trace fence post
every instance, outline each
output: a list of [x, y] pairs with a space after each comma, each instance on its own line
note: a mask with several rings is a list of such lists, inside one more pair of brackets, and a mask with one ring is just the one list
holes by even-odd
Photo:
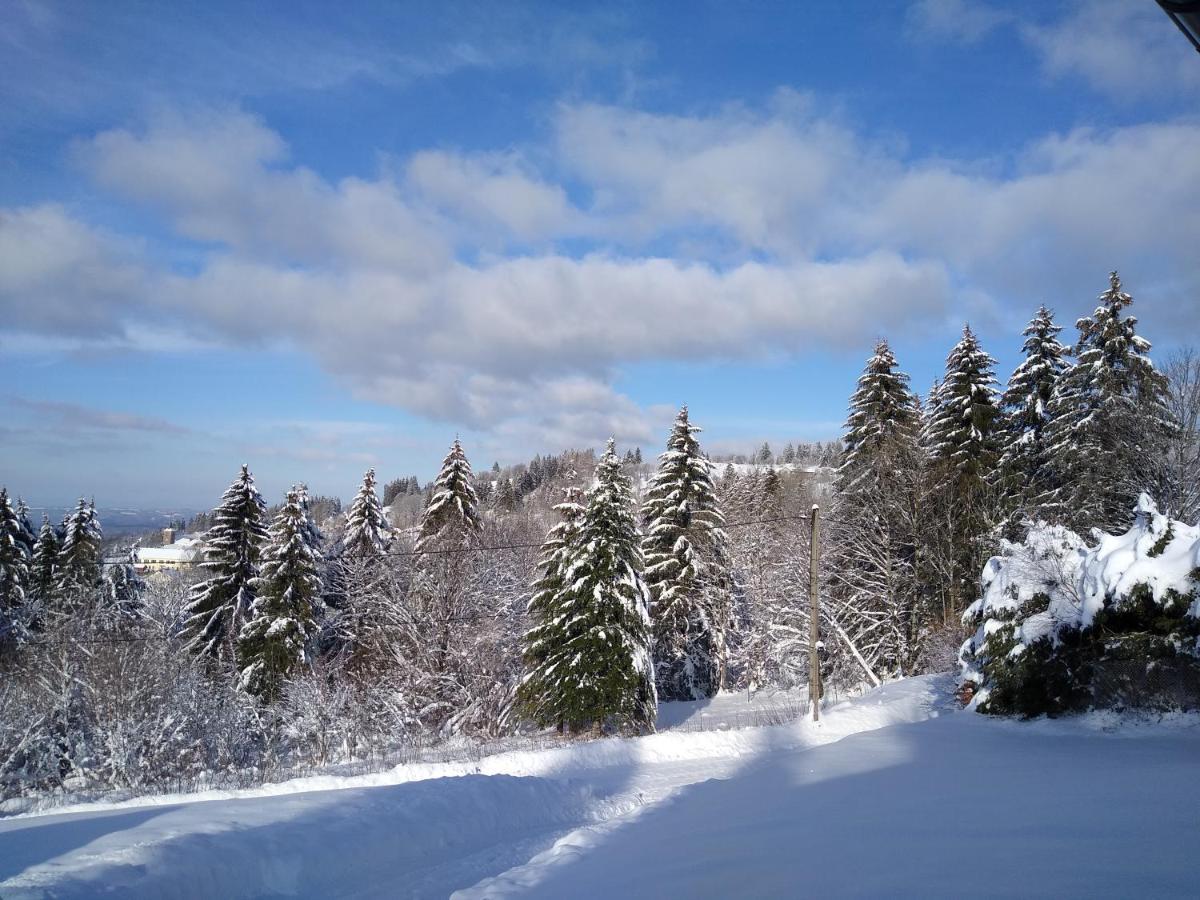
[[819, 630], [820, 611], [818, 581], [819, 561], [819, 505], [813, 504], [811, 512], [810, 576], [809, 581], [810, 604], [809, 653], [809, 696], [812, 707], [813, 722], [820, 720], [820, 700], [822, 695], [818, 649], [820, 641]]

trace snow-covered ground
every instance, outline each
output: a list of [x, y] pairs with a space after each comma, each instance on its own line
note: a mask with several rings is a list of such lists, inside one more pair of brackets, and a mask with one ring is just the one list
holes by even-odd
[[[821, 723], [704, 731], [674, 730], [639, 739], [614, 739], [491, 756], [478, 762], [405, 766], [372, 776], [310, 778], [252, 790], [193, 798], [152, 798], [0, 820], [0, 897], [168, 896], [175, 897], [341, 896], [372, 897], [632, 896], [1195, 896], [1200, 890], [1192, 849], [1200, 822], [1200, 728], [1195, 719], [1135, 726], [1109, 718], [1018, 724], [952, 710], [946, 680], [926, 677], [892, 684], [827, 710]], [[718, 718], [739, 711], [733, 696], [691, 710]], [[686, 723], [686, 709], [671, 714]]]

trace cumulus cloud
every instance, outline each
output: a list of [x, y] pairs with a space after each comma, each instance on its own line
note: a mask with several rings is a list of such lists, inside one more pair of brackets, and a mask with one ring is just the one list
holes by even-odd
[[59, 204], [0, 209], [0, 317], [6, 330], [90, 338], [119, 336], [123, 331], [123, 324], [145, 294], [145, 274], [138, 260], [137, 240], [121, 238], [83, 224]]
[[781, 93], [764, 111], [733, 107], [686, 118], [597, 105], [561, 106], [550, 145], [532, 154], [459, 155], [448, 150], [424, 151], [373, 178], [326, 179], [291, 161], [286, 143], [260, 120], [239, 112], [155, 118], [144, 130], [110, 130], [75, 148], [80, 165], [114, 195], [156, 211], [179, 238], [196, 243], [202, 261], [195, 271], [172, 271], [146, 263], [129, 242], [89, 227], [57, 206], [7, 211], [0, 222], [0, 293], [8, 331], [79, 334], [168, 327], [214, 344], [282, 343], [306, 351], [365, 398], [497, 434], [522, 434], [543, 447], [592, 443], [609, 433], [645, 441], [653, 416], [613, 388], [624, 365], [653, 360], [704, 361], [785, 357], [813, 347], [858, 347], [878, 335], [941, 328], [969, 307], [973, 318], [1010, 314], [1024, 320], [1032, 303], [1058, 300], [1119, 266], [1135, 289], [1143, 272], [1161, 298], [1176, 299], [1176, 322], [1195, 328], [1200, 271], [1189, 238], [1200, 230], [1200, 125], [1177, 123], [1049, 136], [1010, 160], [912, 160], [899, 148], [875, 143], [797, 94]]
[[512, 154], [467, 156], [443, 151], [423, 151], [414, 155], [407, 165], [407, 177], [410, 187], [431, 206], [462, 223], [477, 226], [485, 237], [494, 229], [519, 240], [533, 241], [560, 236], [582, 227], [581, 216], [571, 205], [563, 188], [546, 182], [526, 171], [519, 158]]
[[814, 114], [804, 96], [783, 90], [766, 113], [733, 107], [708, 116], [669, 116], [599, 105], [562, 106], [556, 121], [557, 150], [562, 161], [591, 188], [594, 213], [615, 218], [612, 237], [628, 234], [642, 241], [666, 229], [687, 231], [702, 227], [719, 227], [743, 244], [779, 252], [811, 252], [818, 244], [825, 210], [835, 209], [864, 164], [872, 162], [872, 153], [849, 129]]
[[279, 135], [245, 112], [203, 112], [187, 116], [161, 114], [144, 131], [110, 130], [76, 146], [74, 156], [99, 185], [169, 216], [180, 235], [219, 244], [239, 253], [287, 264], [371, 266], [426, 271], [443, 263], [449, 250], [435, 229], [401, 197], [398, 187], [390, 179], [345, 178], [333, 185], [303, 166], [287, 166], [287, 147]]

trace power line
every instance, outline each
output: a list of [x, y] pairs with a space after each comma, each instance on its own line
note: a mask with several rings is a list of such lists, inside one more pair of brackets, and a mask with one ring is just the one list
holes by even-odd
[[[501, 545], [419, 550], [390, 551], [387, 555], [398, 557], [409, 557], [429, 555], [444, 555], [466, 553], [475, 553], [535, 548], [540, 548], [544, 542], [530, 542]], [[719, 526], [722, 530], [739, 528], [762, 524], [791, 521], [807, 521], [808, 515], [797, 515], [795, 516], [783, 516], [729, 523], [724, 523]]]
[[[23, 646], [55, 646], [98, 645], [180, 640], [179, 636], [158, 635], [154, 636], [118, 636], [102, 638], [76, 638], [50, 641], [44, 640], [24, 642]], [[394, 551], [387, 554], [392, 557], [411, 557], [431, 555], [445, 555], [463, 553], [477, 553], [500, 552], [524, 549], [540, 548], [544, 542], [511, 543], [510, 544], [424, 550]], [[731, 529], [747, 527], [755, 525], [808, 520], [808, 515], [779, 516], [721, 524], [721, 529]], [[467, 624], [487, 619], [506, 618], [510, 613], [480, 614], [468, 617], [451, 617], [437, 620], [437, 624]]]

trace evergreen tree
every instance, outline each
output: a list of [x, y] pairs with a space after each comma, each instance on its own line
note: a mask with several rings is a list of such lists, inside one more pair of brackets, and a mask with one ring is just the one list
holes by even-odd
[[90, 604], [94, 602], [96, 589], [99, 584], [102, 572], [101, 545], [103, 532], [93, 503], [80, 498], [75, 511], [66, 517], [57, 565], [58, 579], [56, 591], [61, 600], [69, 605]]
[[1054, 323], [1052, 312], [1042, 305], [1024, 331], [1023, 360], [1013, 372], [1000, 403], [1003, 418], [1002, 451], [999, 463], [999, 471], [1009, 517], [1008, 536], [1014, 539], [1021, 520], [1040, 518], [1042, 500], [1053, 493], [1051, 455], [1047, 440], [1053, 397], [1059, 381], [1069, 366], [1067, 348], [1056, 339], [1062, 328]]
[[1156, 370], [1148, 355], [1150, 343], [1136, 333], [1137, 318], [1123, 313], [1134, 301], [1123, 289], [1117, 272], [1112, 272], [1109, 289], [1099, 296], [1100, 303], [1092, 315], [1078, 320], [1079, 337], [1075, 364], [1065, 373], [1051, 402], [1051, 423], [1047, 436], [1056, 476], [1056, 490], [1047, 503], [1054, 518], [1082, 534], [1094, 526], [1110, 532], [1120, 532], [1128, 525], [1129, 511], [1142, 491], [1159, 495], [1166, 446], [1175, 424], [1166, 404], [1168, 386], [1165, 377]]
[[856, 390], [852, 396], [843, 439], [844, 458], [837, 475], [837, 491], [844, 496], [874, 492], [885, 487], [894, 476], [897, 463], [916, 455], [920, 429], [919, 405], [909, 386], [909, 377], [899, 370], [896, 358], [885, 340], [880, 340], [859, 379]]
[[764, 519], [776, 517], [782, 514], [782, 501], [783, 485], [777, 469], [772, 465], [767, 468], [759, 480], [758, 488], [760, 493], [758, 517]]
[[366, 472], [361, 486], [349, 510], [341, 551], [343, 555], [354, 558], [364, 559], [380, 557], [386, 553], [391, 539], [391, 530], [375, 492], [375, 471], [372, 467]]
[[0, 486], [0, 646], [23, 637], [28, 585], [30, 577], [28, 552], [24, 544], [20, 518], [9, 497], [6, 488]]
[[829, 615], [840, 630], [839, 638], [853, 645], [858, 661], [877, 678], [910, 674], [922, 650], [917, 565], [920, 454], [920, 407], [886, 340], [878, 342], [851, 398], [844, 439], [845, 455], [838, 472], [836, 501], [831, 519], [829, 565], [831, 575]]
[[730, 587], [723, 516], [715, 494], [709, 460], [704, 456], [694, 435], [701, 430], [689, 422], [686, 405], [679, 413], [643, 503], [645, 578], [651, 594], [656, 680], [659, 695], [668, 700], [710, 698], [723, 686], [727, 661], [727, 635], [730, 619]]
[[481, 527], [477, 508], [478, 502], [473, 485], [473, 472], [459, 440], [456, 438], [442, 464], [439, 475], [433, 485], [431, 499], [424, 512], [417, 542], [417, 550], [427, 550], [446, 543], [461, 546]]
[[26, 549], [27, 555], [31, 559], [37, 538], [37, 533], [29, 518], [29, 508], [23, 499], [18, 498], [15, 509], [19, 525], [20, 541]]
[[995, 360], [983, 350], [970, 328], [964, 326], [963, 335], [947, 357], [945, 377], [932, 393], [925, 434], [929, 464], [926, 503], [930, 514], [947, 523], [931, 552], [942, 559], [939, 589], [942, 594], [941, 613], [944, 622], [952, 622], [976, 591], [977, 579], [987, 555], [987, 536], [995, 518], [994, 487], [998, 454], [999, 407], [994, 375]]
[[570, 643], [573, 633], [567, 624], [574, 621], [570, 610], [562, 607], [563, 600], [568, 600], [566, 574], [582, 527], [584, 515], [583, 491], [571, 484], [565, 490], [564, 500], [553, 508], [560, 519], [551, 528], [542, 547], [538, 564], [539, 574], [527, 611], [532, 623], [524, 638], [524, 654], [525, 674], [519, 690], [518, 699], [526, 717], [542, 726], [558, 722], [560, 728], [570, 718], [569, 697], [564, 697], [559, 679], [563, 648]]
[[31, 619], [31, 627], [41, 627], [45, 610], [55, 605], [58, 577], [58, 560], [60, 552], [60, 543], [57, 530], [50, 524], [48, 516], [43, 515], [43, 522], [36, 541], [30, 568], [28, 598], [33, 608]]
[[142, 606], [142, 594], [145, 588], [145, 582], [136, 572], [137, 556], [137, 545], [131, 547], [125, 559], [106, 568], [102, 580], [102, 607], [111, 625], [119, 625], [135, 619], [140, 615]]
[[255, 594], [248, 619], [238, 635], [237, 652], [241, 688], [268, 703], [278, 699], [285, 679], [300, 666], [308, 662], [310, 645], [317, 632], [316, 611], [321, 589], [318, 560], [311, 543], [312, 524], [304, 507], [302, 490], [298, 487], [291, 490], [270, 529], [267, 543], [262, 553], [261, 575], [254, 580]]
[[510, 512], [516, 508], [519, 503], [512, 478], [504, 478], [499, 481], [498, 487], [495, 498], [495, 504], [497, 508], [506, 512]]
[[211, 517], [212, 524], [205, 536], [206, 554], [202, 565], [212, 576], [194, 587], [186, 611], [186, 627], [194, 651], [201, 655], [230, 662], [234, 660], [234, 644], [250, 612], [255, 595], [262, 550], [267, 538], [266, 506], [247, 467], [243, 465], [239, 476], [227, 489]]
[[562, 586], [538, 605], [547, 617], [536, 622], [527, 646], [532, 653], [523, 692], [530, 715], [540, 722], [566, 721], [579, 728], [591, 724], [597, 728], [606, 722], [636, 730], [653, 730], [657, 707], [649, 642], [648, 591], [642, 576], [642, 562], [630, 479], [624, 475], [612, 439], [597, 467], [595, 484], [589, 492], [577, 535], [564, 549], [562, 559], [551, 544], [543, 574]]

